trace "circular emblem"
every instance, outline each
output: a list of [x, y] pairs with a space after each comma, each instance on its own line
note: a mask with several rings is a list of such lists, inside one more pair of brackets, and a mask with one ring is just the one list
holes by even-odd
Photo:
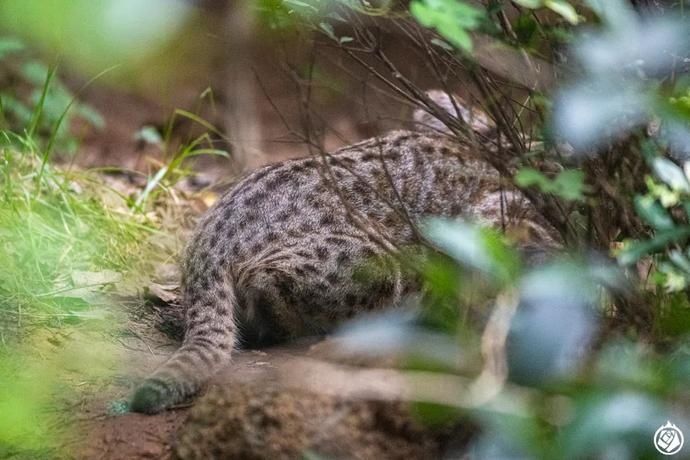
[[660, 426], [654, 435], [653, 441], [656, 448], [662, 455], [673, 455], [677, 453], [682, 449], [684, 442], [684, 437], [682, 431], [675, 425], [668, 421], [664, 425]]

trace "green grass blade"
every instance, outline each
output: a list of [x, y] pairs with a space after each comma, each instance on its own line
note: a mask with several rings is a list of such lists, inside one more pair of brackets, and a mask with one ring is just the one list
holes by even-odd
[[57, 65], [53, 65], [49, 70], [43, 85], [42, 88], [41, 95], [37, 104], [34, 108], [29, 125], [28, 133], [28, 137], [34, 137], [38, 128], [43, 112], [47, 95], [50, 87], [57, 71]]

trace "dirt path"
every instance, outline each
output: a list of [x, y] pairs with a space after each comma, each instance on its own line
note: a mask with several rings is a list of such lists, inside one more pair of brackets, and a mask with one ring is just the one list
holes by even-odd
[[[134, 382], [163, 361], [173, 348], [166, 348], [165, 352], [153, 355], [147, 350], [134, 350], [127, 348], [127, 354], [133, 376], [114, 380], [108, 387], [91, 396], [77, 425], [77, 429], [81, 442], [77, 441], [75, 456], [80, 459], [122, 460], [129, 459], [172, 459], [172, 448], [176, 439], [176, 434], [185, 421], [190, 407], [181, 407], [153, 416], [129, 413], [112, 415], [114, 402], [123, 401], [131, 394]], [[286, 358], [303, 356], [309, 352], [314, 341], [309, 341], [263, 351], [250, 350], [237, 352], [234, 356], [233, 362], [209, 385], [209, 390], [216, 386], [255, 379], [265, 372], [277, 368]]]

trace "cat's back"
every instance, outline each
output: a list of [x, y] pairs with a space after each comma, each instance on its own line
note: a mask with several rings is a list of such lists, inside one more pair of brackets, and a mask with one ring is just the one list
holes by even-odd
[[208, 250], [216, 249], [234, 261], [255, 254], [268, 244], [278, 245], [287, 240], [336, 232], [355, 231], [354, 216], [378, 222], [395, 234], [401, 224], [401, 211], [417, 218], [425, 214], [445, 215], [458, 214], [463, 202], [480, 187], [487, 172], [484, 164], [469, 157], [444, 135], [396, 131], [387, 135], [370, 139], [332, 153], [291, 160], [263, 167], [249, 174], [221, 198], [200, 222], [195, 239], [205, 242]]

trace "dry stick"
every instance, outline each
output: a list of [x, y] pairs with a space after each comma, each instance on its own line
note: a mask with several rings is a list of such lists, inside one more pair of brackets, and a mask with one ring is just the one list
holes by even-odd
[[[279, 114], [289, 132], [297, 137], [304, 143], [317, 149], [320, 154], [324, 156], [329, 160], [333, 162], [337, 162], [337, 158], [332, 154], [327, 153], [323, 148], [318, 149], [320, 146], [302, 134], [292, 129], [287, 121], [265, 90], [261, 84], [265, 94], [271, 105]], [[338, 165], [347, 171], [358, 180], [366, 187], [373, 191], [388, 207], [397, 212], [396, 206], [376, 189], [366, 180], [354, 170], [342, 163]], [[344, 148], [334, 152], [334, 154], [359, 147], [363, 147], [367, 144], [372, 142], [371, 139]], [[335, 179], [327, 180], [329, 179], [322, 177], [330, 186], [335, 187]], [[378, 138], [373, 142], [379, 143]], [[346, 198], [341, 196], [341, 201]], [[341, 190], [338, 187], [337, 191]]]
[[[413, 233], [417, 241], [421, 242], [426, 240], [422, 235], [417, 226], [413, 221], [408, 212], [404, 202], [396, 186], [384, 159], [382, 144], [379, 142], [377, 145], [379, 153], [379, 157], [383, 171], [390, 186], [393, 191], [395, 199], [399, 204], [399, 209], [393, 208], [406, 222]], [[368, 109], [365, 108], [365, 113], [368, 123], [370, 120]], [[363, 101], [365, 107], [366, 107], [366, 101]], [[367, 97], [364, 94], [363, 97]]]
[[[397, 93], [403, 97], [413, 105], [418, 106], [426, 100], [426, 110], [432, 113], [438, 113], [443, 123], [457, 126], [461, 123], [451, 116], [434, 102], [419, 91], [421, 102], [414, 97], [409, 95], [407, 92], [383, 75], [377, 70], [358, 56], [350, 49], [345, 49], [346, 53], [359, 64], [381, 81], [387, 85]], [[456, 127], [456, 129], [464, 129], [461, 127]], [[398, 74], [396, 77], [397, 77], [402, 75]]]
[[414, 103], [423, 105], [429, 113], [433, 114], [456, 134], [463, 134], [472, 139], [475, 133], [467, 125], [462, 118], [457, 118], [453, 117], [444, 109], [440, 107], [421, 90], [402, 74], [387, 56], [383, 52], [380, 47], [375, 44], [372, 47], [375, 54], [386, 66], [397, 81], [410, 92], [413, 96], [406, 93], [399, 87], [378, 72], [349, 50], [346, 50], [350, 56], [372, 73], [383, 82], [391, 87]]
[[[543, 210], [546, 216], [553, 226], [563, 235], [567, 235], [572, 228], [567, 215], [560, 205], [559, 201], [546, 197], [542, 197], [529, 188], [521, 189], [525, 195], [534, 205]], [[495, 119], [499, 126], [499, 130], [504, 132], [508, 135], [510, 143], [514, 148], [519, 148], [518, 153], [524, 152], [524, 145], [520, 142], [515, 143], [518, 138], [502, 110], [497, 106], [491, 97], [491, 92], [481, 71], [475, 69], [471, 75], [483, 96], [488, 102], [490, 110], [494, 113]], [[505, 155], [501, 154], [502, 158], [498, 159], [491, 155], [486, 156], [487, 161], [493, 166], [505, 177], [513, 178], [513, 176], [506, 166], [505, 159]], [[502, 151], [502, 143], [500, 143]]]
[[[526, 189], [522, 190], [535, 205], [544, 204], [547, 212], [560, 232], [566, 236], [569, 228], [572, 232], [572, 224], [569, 222], [568, 215], [557, 200], [539, 198], [530, 190]], [[511, 142], [515, 148], [519, 148], [521, 153], [525, 151], [525, 146], [519, 141], [520, 137], [515, 134], [512, 124], [508, 120], [503, 111], [498, 108], [492, 98], [488, 99], [490, 111], [496, 116], [495, 121], [502, 127], [504, 132], [509, 136]], [[490, 91], [484, 77], [488, 77], [488, 75], [479, 75], [481, 71], [473, 71], [471, 74], [480, 90], [486, 96], [490, 95]], [[516, 38], [516, 35], [503, 11], [499, 13], [499, 21], [505, 33], [512, 38]], [[531, 72], [536, 74], [536, 69], [532, 61], [523, 49], [522, 56]], [[557, 209], [557, 214], [552, 209]], [[557, 215], [561, 214], [562, 218]]]
[[[502, 8], [498, 13], [498, 17], [501, 27], [508, 36], [512, 38], [516, 42], [518, 42], [518, 38], [516, 33], [515, 33], [509, 20], [505, 12]], [[520, 47], [520, 53], [525, 63], [529, 70], [532, 75], [536, 75], [538, 73], [535, 65], [531, 58], [527, 52], [524, 48]]]
[[514, 129], [503, 110], [497, 105], [494, 97], [492, 97], [492, 92], [488, 85], [488, 75], [481, 69], [475, 67], [470, 69], [470, 75], [477, 86], [480, 92], [487, 103], [489, 111], [492, 115], [496, 124], [503, 133], [508, 136], [509, 143], [521, 154], [525, 152], [524, 145], [521, 138], [516, 134]]
[[[385, 89], [375, 85], [372, 85], [368, 88], [389, 98], [398, 103], [410, 107], [417, 107], [417, 105], [410, 102], [409, 98], [401, 98], [399, 93], [390, 92]], [[324, 53], [319, 56], [328, 61], [349, 77], [363, 84], [367, 82], [354, 74], [350, 68], [343, 65], [342, 63], [334, 61], [332, 55], [328, 53]], [[355, 51], [356, 49], [337, 44], [327, 44], [329, 43], [321, 45], [327, 48], [335, 49], [346, 52], [349, 51]]]
[[[368, 89], [375, 91], [379, 96], [384, 97], [404, 106], [411, 108], [418, 108], [419, 104], [407, 97], [403, 99], [398, 91], [394, 92], [387, 90], [393, 86], [387, 83], [383, 87], [373, 84], [366, 80], [354, 74], [350, 68], [346, 67], [340, 62], [333, 61], [332, 54], [323, 54], [322, 56], [338, 67], [342, 72], [362, 85], [366, 85]], [[394, 121], [400, 125], [409, 124], [410, 120], [408, 117], [404, 118], [381, 116], [376, 117], [378, 121]], [[325, 46], [335, 48], [346, 53], [353, 50], [340, 45], [335, 46], [329, 45]], [[436, 131], [440, 134], [448, 135], [448, 133], [430, 125], [424, 125], [430, 130]], [[366, 112], [368, 104], [361, 103]], [[373, 75], [369, 71], [365, 75]]]
[[449, 113], [437, 104], [420, 89], [401, 73], [393, 63], [378, 46], [375, 50], [375, 54], [384, 64], [389, 70], [395, 79], [412, 94], [417, 101], [422, 103], [426, 108], [438, 113], [440, 121], [466, 135], [471, 131], [470, 127], [461, 119], [455, 118]]
[[419, 35], [415, 37], [408, 29], [403, 26], [410, 25], [408, 21], [395, 21], [395, 23], [406, 36], [425, 54], [426, 58], [425, 62], [435, 75], [440, 82], [444, 91], [448, 96], [455, 111], [455, 118], [462, 118], [454, 97], [453, 97], [449, 87], [447, 79], [440, 70], [436, 59], [437, 54], [432, 51], [427, 40], [423, 39], [422, 33], [420, 27], [409, 27]]
[[420, 99], [425, 104], [427, 108], [432, 107], [438, 108], [436, 104], [423, 94], [424, 93], [413, 85], [406, 79], [402, 75], [397, 69], [390, 69], [390, 62], [381, 51], [379, 43], [373, 39], [370, 31], [365, 30], [366, 34], [361, 39], [369, 42], [369, 48], [361, 50], [369, 54], [373, 54], [383, 62], [388, 62], [389, 69], [395, 78], [401, 82], [403, 87], [417, 96], [417, 98], [411, 96], [403, 89], [384, 76], [375, 68], [356, 55], [352, 48], [343, 48], [347, 54], [370, 73], [387, 85], [406, 100], [418, 107]]
[[[405, 77], [402, 74], [371, 38], [371, 33], [368, 38], [371, 43], [370, 47], [377, 57], [382, 61], [397, 80], [401, 82], [404, 87], [414, 95], [411, 96], [390, 80], [384, 76], [370, 65], [365, 62], [350, 49], [345, 49], [346, 53], [381, 81], [390, 87], [417, 106], [421, 104], [426, 106], [426, 110], [436, 116], [454, 132], [469, 135], [468, 137], [475, 139], [476, 134], [463, 122], [462, 118], [453, 117], [444, 109], [440, 107], [421, 90]], [[456, 139], [463, 141], [460, 137]]]
[[[291, 136], [297, 137], [295, 141], [280, 141], [284, 143], [298, 143], [310, 145], [314, 147], [320, 147], [294, 128], [292, 128], [281, 110], [277, 106], [257, 72], [255, 70], [255, 75], [260, 88], [264, 96], [273, 110], [279, 117], [283, 125]], [[347, 143], [348, 141], [342, 136], [336, 130], [329, 126], [329, 127], [338, 137], [343, 142]], [[290, 69], [288, 73], [292, 78], [294, 75], [294, 69]], [[319, 116], [322, 121], [325, 117]]]
[[[343, 196], [342, 191], [337, 185], [336, 180], [328, 162], [333, 156], [327, 153], [320, 145], [317, 151], [321, 159], [322, 168], [319, 168], [319, 173], [326, 184], [334, 190], [345, 207], [348, 214], [357, 227], [364, 232], [389, 254], [395, 257], [398, 253], [398, 247], [384, 235], [386, 231], [376, 222], [372, 221], [352, 208], [349, 201]], [[389, 200], [378, 190], [372, 186], [359, 175], [347, 166], [339, 165], [368, 187], [392, 210], [408, 222], [416, 237], [429, 248], [434, 249], [429, 242], [424, 239], [414, 224], [406, 209], [387, 168], [382, 160], [384, 169], [397, 200], [401, 205], [402, 211]], [[304, 127], [308, 140], [311, 128], [309, 125], [310, 119], [303, 117]], [[381, 149], [382, 144], [377, 136], [373, 141], [375, 147]], [[403, 261], [403, 265], [409, 268], [415, 268], [412, 263]], [[301, 108], [309, 110], [309, 104], [302, 104]], [[363, 143], [342, 150], [362, 146]], [[297, 74], [293, 71], [293, 77]], [[308, 145], [314, 145], [308, 141]], [[297, 88], [301, 91], [301, 87]]]
[[340, 364], [335, 364], [312, 358], [299, 358], [290, 360], [278, 367], [279, 382], [289, 388], [304, 389], [310, 392], [342, 398], [346, 400], [413, 401], [417, 400], [438, 402], [453, 407], [475, 406], [466, 402], [467, 390], [471, 382], [469, 378], [457, 376], [441, 375], [437, 373], [414, 371], [403, 371], [385, 368], [357, 368]]
[[412, 231], [417, 241], [420, 242], [426, 241], [416, 225], [413, 221], [408, 212], [404, 202], [396, 186], [384, 159], [383, 150], [381, 145], [379, 142], [378, 146], [380, 163], [387, 179], [397, 201], [400, 205], [398, 214], [402, 216]]
[[[544, 210], [544, 214], [559, 231], [564, 237], [570, 234], [574, 234], [573, 224], [569, 221], [569, 212], [564, 209], [565, 205], [560, 200], [550, 197], [543, 197], [528, 189], [522, 189], [523, 193], [538, 207]], [[522, 137], [515, 135], [514, 128], [501, 108], [497, 106], [493, 97], [489, 96], [485, 96], [489, 102], [490, 110], [500, 115], [495, 118], [500, 124], [501, 128], [513, 139]], [[481, 92], [486, 95], [490, 95], [491, 91], [488, 86], [495, 82], [489, 75], [484, 73], [480, 69], [479, 74], [472, 72], [471, 75], [476, 82]], [[491, 158], [487, 158], [497, 169], [501, 170]], [[523, 153], [526, 147], [523, 144], [519, 144]], [[496, 91], [501, 92], [497, 85], [494, 84]], [[506, 177], [512, 177], [512, 173], [508, 173]], [[504, 158], [503, 150], [502, 145], [500, 150]], [[524, 128], [520, 125], [523, 132]]]
[[[464, 129], [475, 144], [476, 144], [475, 132], [469, 128], [461, 117], [453, 118], [445, 109], [441, 108], [423, 92], [402, 75], [382, 51], [380, 47], [373, 43], [373, 49], [377, 57], [384, 62], [393, 75], [405, 87], [415, 95], [411, 98], [407, 93], [403, 93], [404, 96], [414, 101], [423, 103], [428, 107], [429, 111], [435, 115], [445, 123], [449, 128], [457, 133], [459, 124], [462, 131]], [[381, 80], [400, 93], [402, 90], [389, 80], [383, 76], [353, 53], [348, 48], [346, 52], [367, 69]], [[454, 106], [459, 116], [459, 110], [453, 98], [451, 97]], [[429, 242], [422, 239], [431, 249], [435, 249]], [[502, 225], [505, 226], [505, 222], [502, 217]], [[505, 197], [502, 192], [502, 202]], [[455, 139], [462, 141], [460, 137]], [[422, 101], [416, 101], [417, 99]]]
[[[448, 88], [446, 79], [441, 73], [438, 67], [435, 59], [436, 53], [433, 52], [429, 45], [428, 40], [424, 40], [421, 36], [422, 32], [418, 26], [416, 29], [420, 37], [419, 40], [413, 39], [414, 43], [423, 50], [428, 58], [427, 62], [431, 62], [431, 66], [433, 71], [437, 77], [442, 83], [445, 91], [456, 113], [456, 118], [462, 119], [459, 108], [455, 99]], [[481, 151], [480, 145], [477, 138], [478, 136], [482, 137], [483, 143], [489, 143], [500, 142], [500, 135], [498, 140], [488, 138], [488, 137], [473, 130], [469, 130], [470, 139], [471, 145], [475, 147], [477, 151]], [[501, 222], [504, 229], [506, 224], [504, 217], [503, 206], [505, 199], [505, 195], [503, 189], [503, 184], [501, 184]], [[439, 118], [437, 112], [433, 114], [434, 117]], [[446, 126], [452, 131], [453, 126]], [[455, 132], [456, 138], [460, 134]], [[460, 61], [455, 61], [459, 63]]]
[[[471, 132], [466, 125], [464, 126], [455, 118], [450, 116], [446, 111], [439, 107], [418, 88], [402, 75], [382, 51], [370, 33], [365, 37], [356, 29], [357, 35], [362, 36], [363, 41], [369, 41], [371, 49], [380, 60], [384, 62], [396, 79], [401, 82], [406, 89], [414, 95], [413, 97], [382, 75], [375, 69], [360, 58], [353, 52], [352, 48], [344, 48], [346, 52], [359, 63], [365, 67], [368, 71], [404, 97], [414, 103], [420, 102], [433, 112], [438, 113], [440, 119], [457, 130]], [[383, 162], [384, 170], [388, 177], [398, 201], [401, 202], [399, 194], [392, 181], [390, 174]], [[356, 223], [360, 226], [360, 222], [355, 217], [349, 208], [348, 204], [338, 189], [336, 191]], [[335, 182], [329, 169], [327, 174], [330, 178], [324, 176], [324, 180], [331, 183]], [[307, 140], [309, 140], [309, 128], [310, 120], [304, 125], [307, 132]], [[308, 104], [302, 103], [302, 110], [309, 109]], [[415, 230], [416, 235], [420, 236], [415, 227], [412, 223], [411, 227]], [[323, 158], [324, 155], [323, 148], [318, 151]], [[409, 215], [404, 215], [403, 218], [410, 222]], [[395, 206], [392, 206], [393, 211], [400, 212]], [[324, 165], [328, 167], [327, 161], [324, 159]], [[370, 233], [366, 227], [365, 232]], [[379, 150], [382, 146], [378, 144]], [[313, 145], [309, 141], [308, 145]]]
[[[444, 50], [442, 55], [433, 52], [428, 40], [426, 40], [424, 34], [427, 31], [415, 22], [405, 21], [395, 21], [400, 29], [417, 47], [425, 52], [426, 57], [430, 59], [432, 64], [432, 68], [437, 77], [444, 85], [444, 90], [449, 91], [446, 86], [450, 76], [451, 76], [459, 81], [463, 79], [454, 68], [459, 67], [464, 68], [463, 63], [447, 50]], [[441, 72], [437, 60], [441, 59], [447, 67], [446, 69], [451, 75], [446, 75]], [[408, 25], [414, 34], [407, 30], [403, 25]]]
[[[375, 232], [373, 231], [377, 225], [366, 225], [366, 216], [363, 217], [352, 207], [350, 202], [344, 196], [341, 189], [338, 186], [332, 170], [328, 164], [328, 155], [320, 144], [316, 150], [321, 160], [322, 167], [317, 169], [323, 181], [334, 191], [345, 208], [348, 215], [354, 224], [364, 232], [385, 250], [393, 253], [397, 252], [395, 245], [384, 236], [382, 232]], [[310, 91], [304, 96], [299, 78], [295, 78], [302, 103], [300, 106], [304, 133], [308, 141], [307, 144], [311, 156], [316, 156], [312, 150], [311, 135], [312, 130], [311, 119], [308, 113], [303, 113], [309, 111]], [[310, 78], [313, 68], [313, 60], [310, 69]], [[297, 73], [293, 71], [293, 77], [298, 77]], [[312, 52], [312, 58], [315, 56]], [[369, 224], [375, 224], [373, 221]]]
[[[414, 43], [424, 51], [428, 59], [426, 62], [430, 62], [432, 70], [436, 76], [442, 83], [443, 88], [451, 103], [456, 114], [456, 118], [463, 119], [455, 98], [450, 90], [448, 86], [447, 79], [442, 75], [435, 58], [438, 55], [432, 51], [428, 41], [422, 35], [422, 29], [416, 26], [415, 29], [419, 35], [419, 39], [412, 38]], [[473, 146], [478, 147], [478, 133], [474, 130], [470, 129], [468, 133], [470, 138], [470, 141]], [[481, 134], [482, 140], [485, 141], [490, 141], [487, 136]], [[437, 113], [436, 113], [431, 114], [440, 120]], [[452, 131], [453, 131], [453, 126], [446, 126]], [[455, 132], [457, 137], [458, 132]], [[459, 63], [461, 61], [455, 61]]]
[[[507, 380], [507, 367], [505, 351], [510, 322], [517, 308], [518, 298], [514, 291], [499, 295], [498, 303], [484, 329], [481, 346], [484, 363], [481, 373], [476, 378], [419, 371], [404, 371], [386, 368], [363, 368], [331, 363], [313, 358], [294, 358], [278, 367], [279, 382], [289, 388], [304, 389], [313, 393], [333, 396], [347, 400], [414, 401], [433, 402], [449, 406], [469, 409], [485, 406], [491, 403], [492, 409], [504, 413], [519, 414], [524, 412], [529, 397], [535, 393], [531, 390], [510, 384]], [[505, 390], [510, 396], [506, 398], [498, 398]]]
[[378, 79], [387, 85], [405, 100], [414, 105], [416, 101], [411, 97], [401, 88], [381, 74], [379, 71], [355, 54], [353, 50], [349, 48], [344, 48], [345, 52], [355, 61]]
[[258, 84], [264, 96], [271, 106], [274, 111], [279, 117], [281, 121], [287, 130], [292, 134], [293, 131], [284, 115], [278, 108], [272, 98], [268, 93], [267, 89], [264, 84], [259, 74], [254, 67], [252, 69]]

